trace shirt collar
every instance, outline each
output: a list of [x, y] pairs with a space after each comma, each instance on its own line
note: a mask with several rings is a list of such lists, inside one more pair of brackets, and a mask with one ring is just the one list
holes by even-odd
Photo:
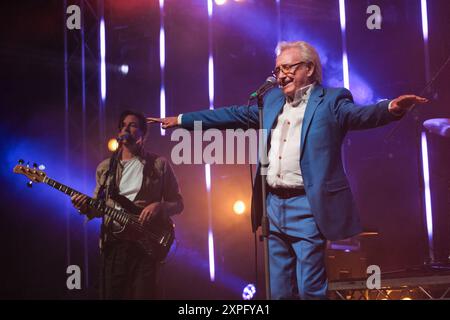
[[123, 168], [125, 163], [135, 159], [138, 159], [141, 163], [145, 165], [146, 161], [146, 157], [144, 149], [141, 147], [138, 152], [138, 153], [134, 155], [134, 157], [130, 159], [125, 161], [125, 162], [121, 160], [119, 161], [119, 165]]
[[298, 106], [301, 102], [305, 102], [308, 100], [315, 85], [315, 83], [313, 83], [298, 89], [295, 93], [294, 98], [293, 100], [289, 101], [291, 99], [288, 99], [289, 104], [294, 107]]

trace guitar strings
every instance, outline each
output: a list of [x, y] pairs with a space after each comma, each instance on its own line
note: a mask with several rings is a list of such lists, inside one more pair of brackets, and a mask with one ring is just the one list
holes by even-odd
[[[133, 223], [139, 232], [142, 232], [154, 239], [152, 240], [160, 241], [160, 237], [147, 228], [149, 223], [149, 221], [140, 222], [138, 217], [134, 215], [129, 214], [124, 211], [120, 212], [124, 215], [125, 221], [124, 225], [129, 222]], [[47, 184], [58, 189], [58, 190], [70, 195], [77, 194], [83, 194], [54, 180], [44, 175], [42, 182]], [[31, 171], [35, 174], [38, 173], [38, 170]], [[111, 215], [107, 215], [112, 219], [116, 221], [118, 220], [111, 217]], [[95, 201], [92, 197], [88, 199]], [[24, 166], [21, 171], [28, 171], [24, 170]], [[70, 191], [70, 194], [67, 192]], [[102, 210], [99, 207], [98, 209]], [[95, 205], [92, 207], [96, 207]], [[113, 209], [116, 210], [118, 209]]]

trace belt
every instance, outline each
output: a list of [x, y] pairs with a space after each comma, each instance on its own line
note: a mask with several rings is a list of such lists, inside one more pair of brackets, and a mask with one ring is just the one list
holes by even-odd
[[269, 192], [277, 196], [282, 199], [286, 199], [290, 198], [295, 197], [306, 195], [305, 189], [303, 188], [275, 188], [268, 186], [268, 192]]

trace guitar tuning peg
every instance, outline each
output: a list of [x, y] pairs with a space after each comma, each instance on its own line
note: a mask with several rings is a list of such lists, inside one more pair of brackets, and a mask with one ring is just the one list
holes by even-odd
[[36, 163], [33, 163], [33, 167], [36, 169], [38, 166]]
[[18, 162], [21, 166], [22, 165], [24, 164], [24, 160], [23, 159], [19, 159]]
[[26, 165], [27, 167], [28, 169], [30, 165], [29, 160]]
[[27, 183], [27, 187], [32, 188], [33, 182], [32, 181], [28, 181]]
[[38, 166], [38, 169], [42, 171], [44, 171], [46, 169], [45, 165], [42, 164]]

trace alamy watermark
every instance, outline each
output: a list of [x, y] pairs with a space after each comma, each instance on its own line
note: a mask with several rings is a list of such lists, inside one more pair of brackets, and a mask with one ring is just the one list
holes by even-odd
[[[369, 5], [366, 10], [366, 13], [371, 15], [366, 19], [366, 25], [369, 30], [381, 29], [382, 17], [381, 12], [381, 8], [377, 5]], [[66, 25], [69, 30], [75, 30], [73, 29], [81, 30], [81, 8], [77, 5], [69, 5], [66, 10], [66, 14], [70, 14], [66, 21]]]
[[81, 28], [81, 10], [79, 6], [77, 5], [71, 5], [67, 7], [66, 12], [67, 14], [71, 14], [67, 17], [66, 24], [67, 28], [70, 30], [75, 30], [73, 29], [80, 30]]
[[377, 265], [371, 265], [367, 267], [367, 269], [366, 273], [369, 275], [366, 281], [366, 287], [369, 289], [381, 289], [381, 270], [379, 266]]
[[[249, 129], [245, 130], [241, 129], [228, 129], [224, 131], [213, 129], [203, 130], [201, 121], [194, 121], [194, 132], [179, 128], [174, 130], [171, 135], [171, 141], [177, 141], [171, 152], [171, 159], [173, 163], [177, 165], [182, 164], [257, 164], [259, 158], [261, 165], [261, 174], [265, 175], [267, 170], [268, 159], [265, 145], [267, 140], [267, 130], [263, 129]], [[208, 145], [202, 147], [206, 141]]]
[[77, 265], [69, 265], [66, 270], [66, 274], [70, 275], [67, 277], [66, 284], [67, 289], [72, 290], [76, 289], [79, 290], [81, 289], [81, 268]]
[[366, 13], [371, 15], [367, 18], [366, 23], [366, 25], [369, 30], [380, 29], [381, 29], [382, 17], [381, 12], [381, 8], [377, 5], [371, 5], [367, 7]]

